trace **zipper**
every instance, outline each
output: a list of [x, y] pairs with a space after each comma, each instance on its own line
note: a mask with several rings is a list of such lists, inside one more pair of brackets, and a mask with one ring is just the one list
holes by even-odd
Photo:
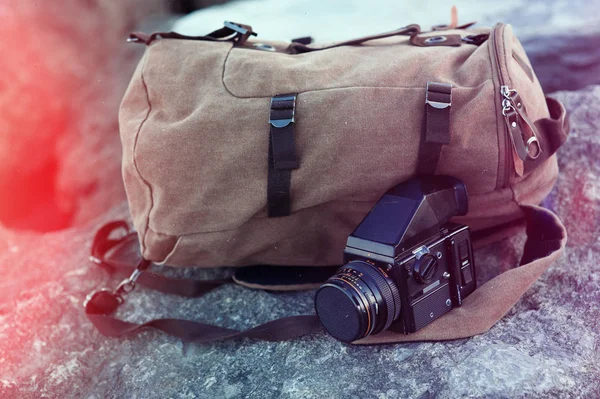
[[498, 37], [502, 37], [505, 25], [499, 23], [492, 33], [491, 38], [493, 56], [500, 86], [500, 103], [501, 105], [498, 117], [505, 121], [506, 128], [503, 136], [504, 164], [504, 178], [500, 187], [507, 187], [511, 176], [511, 169], [519, 176], [523, 176], [526, 161], [538, 158], [542, 151], [538, 138], [539, 135], [534, 123], [530, 120], [526, 113], [525, 107], [521, 99], [517, 90], [510, 88], [506, 83], [502, 74], [501, 63], [498, 47], [499, 46]]
[[[493, 30], [490, 36], [490, 40], [492, 55], [492, 61], [494, 64], [494, 70], [498, 75], [498, 79], [501, 87], [506, 86], [502, 75], [502, 72], [500, 66], [500, 59], [498, 49], [498, 36], [503, 34], [504, 24], [499, 23]], [[506, 131], [502, 136], [501, 144], [503, 148], [499, 151], [504, 151], [504, 173], [502, 181], [498, 180], [497, 188], [502, 188], [508, 186], [510, 172], [511, 168], [510, 155], [508, 141], [508, 135]], [[501, 108], [499, 108], [497, 118], [499, 120], [505, 118], [502, 114]], [[500, 94], [500, 101], [504, 99], [501, 91]]]

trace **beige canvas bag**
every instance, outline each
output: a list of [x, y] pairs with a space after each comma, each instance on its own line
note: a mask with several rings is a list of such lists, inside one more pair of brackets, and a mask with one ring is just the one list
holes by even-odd
[[[557, 100], [546, 98], [523, 49], [509, 25], [499, 24], [493, 28], [443, 27], [424, 33], [416, 24], [391, 32], [338, 43], [315, 45], [300, 41], [288, 43], [257, 39], [250, 26], [228, 23], [225, 27], [203, 37], [187, 37], [174, 33], [132, 34], [130, 38], [147, 46], [122, 102], [119, 115], [123, 154], [123, 175], [135, 231], [121, 240], [106, 241], [111, 230], [126, 227], [119, 222], [99, 233], [94, 248], [97, 263], [108, 265], [107, 252], [126, 242], [139, 242], [144, 268], [151, 262], [167, 265], [205, 267], [261, 265], [332, 267], [341, 263], [347, 237], [386, 190], [416, 175], [446, 174], [464, 181], [469, 194], [469, 214], [452, 220], [470, 226], [479, 245], [507, 236], [523, 221], [528, 222], [528, 241], [521, 266], [502, 274], [477, 289], [462, 305], [415, 334], [403, 335], [387, 332], [366, 339], [365, 343], [462, 338], [486, 331], [512, 307], [523, 293], [563, 251], [567, 236], [563, 226], [553, 213], [537, 206], [553, 187], [558, 172], [555, 152], [567, 138], [568, 126], [564, 108]], [[139, 327], [135, 325], [106, 327], [108, 318], [101, 307], [87, 313], [104, 334], [117, 335]], [[315, 286], [301, 281], [296, 284], [265, 284], [270, 290]], [[295, 329], [298, 334], [316, 327], [314, 316], [308, 316], [310, 327]], [[262, 284], [240, 279], [239, 283], [261, 288]], [[216, 338], [239, 336], [229, 330]], [[197, 335], [179, 335], [183, 338], [204, 340]], [[123, 266], [119, 261], [112, 261], [113, 268]]]

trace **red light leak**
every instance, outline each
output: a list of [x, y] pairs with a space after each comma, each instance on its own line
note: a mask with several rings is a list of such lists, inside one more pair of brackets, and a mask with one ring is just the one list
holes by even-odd
[[41, 230], [45, 231], [58, 229], [68, 225], [70, 217], [68, 209], [61, 209], [56, 200], [56, 180], [59, 156], [57, 142], [69, 121], [68, 103], [73, 94], [66, 82], [69, 76], [64, 73], [65, 69], [56, 64], [56, 47], [47, 42], [43, 24], [34, 7], [14, 3], [0, 8], [0, 15], [7, 14], [0, 25], [0, 54], [4, 55], [0, 69], [0, 222], [10, 228]]

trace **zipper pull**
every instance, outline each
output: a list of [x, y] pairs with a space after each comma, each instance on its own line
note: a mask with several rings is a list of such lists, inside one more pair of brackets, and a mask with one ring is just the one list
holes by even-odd
[[513, 147], [513, 152], [516, 156], [515, 161], [515, 168], [519, 176], [523, 176], [523, 163], [529, 159], [533, 160], [539, 157], [542, 151], [538, 138], [537, 129], [527, 115], [522, 101], [517, 91], [506, 86], [501, 86], [502, 102], [502, 114], [504, 115]]

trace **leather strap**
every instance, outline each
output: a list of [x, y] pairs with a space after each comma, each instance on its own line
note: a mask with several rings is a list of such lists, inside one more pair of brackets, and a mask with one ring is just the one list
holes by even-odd
[[364, 37], [340, 42], [331, 45], [320, 47], [314, 47], [301, 43], [295, 42], [291, 43], [288, 49], [290, 53], [303, 53], [328, 49], [343, 46], [358, 45], [367, 41], [379, 39], [401, 35], [406, 36], [412, 36], [418, 34], [421, 30], [419, 25], [413, 24], [393, 31]]
[[291, 183], [291, 171], [298, 168], [299, 164], [296, 155], [294, 132], [296, 95], [279, 95], [272, 98], [270, 116], [270, 133], [268, 163], [267, 200], [267, 211], [269, 217], [276, 217], [289, 216], [291, 209], [290, 187]]
[[242, 24], [225, 21], [224, 23], [224, 27], [203, 36], [189, 36], [180, 34], [176, 32], [156, 32], [149, 35], [141, 32], [131, 32], [127, 40], [129, 42], [140, 42], [149, 45], [157, 39], [179, 39], [192, 40], [215, 41], [232, 41], [239, 45], [244, 44], [250, 36], [258, 36], [252, 29], [251, 26]]
[[441, 153], [442, 145], [446, 144], [450, 144], [450, 114], [452, 99], [452, 85], [435, 82], [428, 82], [427, 86], [425, 106], [425, 126], [420, 146], [417, 170], [417, 175], [434, 175]]
[[[158, 319], [139, 324], [119, 320], [112, 315], [123, 301], [123, 295], [130, 291], [119, 289], [128, 285], [131, 291], [135, 286], [135, 280], [132, 284], [131, 277], [120, 284], [115, 292], [104, 288], [89, 295], [84, 304], [86, 315], [102, 335], [114, 337], [124, 335], [146, 327], [151, 327], [186, 341], [202, 343], [231, 339], [247, 338], [274, 341], [288, 340], [321, 330], [322, 328], [316, 315], [305, 315], [288, 317], [268, 322], [247, 330], [241, 331], [188, 320], [172, 319]], [[127, 223], [123, 221], [114, 221], [102, 226], [95, 235], [91, 251], [91, 261], [111, 272], [128, 275], [136, 271], [134, 264], [140, 259], [137, 233], [129, 231]], [[198, 280], [169, 278], [146, 271], [137, 278], [138, 284], [166, 293], [189, 297], [198, 297], [232, 280]], [[142, 260], [141, 264], [145, 268], [150, 264]], [[113, 236], [121, 230], [120, 237]]]
[[[521, 205], [527, 224], [527, 238], [520, 267], [507, 271], [489, 281], [464, 300], [462, 306], [453, 310], [430, 325], [410, 335], [399, 334], [389, 330], [356, 342], [362, 344], [454, 339], [476, 335], [486, 331], [505, 315], [531, 285], [562, 253], [566, 244], [566, 230], [556, 215], [546, 209], [532, 205]], [[145, 327], [155, 328], [186, 341], [204, 343], [227, 339], [248, 338], [275, 341], [287, 340], [322, 330], [316, 315], [293, 316], [272, 321], [244, 331], [240, 331], [187, 320], [169, 319], [152, 320], [141, 324], [126, 322], [115, 318], [111, 315], [121, 303], [109, 290], [102, 290], [93, 294], [85, 304], [85, 310], [88, 318], [103, 335], [115, 337], [134, 332]], [[130, 251], [133, 234], [126, 231], [122, 238], [109, 238], [115, 231], [127, 227], [124, 221], [116, 221], [103, 226], [96, 235], [92, 248], [96, 264], [117, 266], [114, 270], [128, 268], [129, 272], [134, 269], [130, 261], [117, 262], [103, 257], [99, 259], [95, 256], [117, 252], [124, 247]], [[196, 291], [193, 296], [198, 296], [215, 287], [214, 282], [194, 281], [194, 285], [206, 288], [204, 292]], [[158, 289], [164, 292], [165, 285], [159, 285]], [[169, 282], [178, 281], [164, 278]], [[177, 291], [171, 288], [170, 293]], [[137, 242], [132, 246], [137, 248]]]
[[[122, 277], [130, 276], [135, 269], [135, 265], [142, 260], [139, 250], [138, 236], [136, 232], [130, 232], [128, 224], [124, 221], [113, 221], [104, 225], [96, 232], [91, 249], [90, 261], [103, 268], [110, 273]], [[199, 297], [223, 284], [232, 282], [232, 279], [208, 280], [200, 280], [169, 278], [146, 270], [137, 280], [137, 284], [165, 293], [188, 297]]]
[[529, 173], [543, 163], [549, 158], [566, 142], [570, 129], [570, 125], [566, 110], [560, 101], [547, 97], [546, 102], [551, 117], [538, 120], [534, 124], [540, 136], [539, 143], [541, 147], [541, 154], [535, 159], [528, 158], [524, 164], [525, 173]]
[[135, 332], [146, 327], [152, 327], [184, 341], [192, 341], [198, 343], [205, 343], [233, 339], [248, 338], [269, 341], [284, 341], [293, 339], [322, 330], [318, 317], [314, 315], [293, 316], [279, 319], [242, 331], [221, 327], [193, 321], [178, 319], [157, 319], [140, 324], [123, 321], [106, 314], [96, 314], [87, 312], [87, 317], [103, 336], [116, 337]]
[[522, 258], [519, 267], [510, 269], [490, 280], [474, 291], [471, 295], [464, 299], [461, 307], [457, 307], [424, 328], [412, 334], [406, 335], [389, 330], [355, 342], [357, 344], [375, 344], [420, 341], [432, 341], [449, 340], [474, 336], [486, 332], [509, 311], [534, 282], [561, 256], [566, 246], [567, 238], [566, 230], [558, 217], [548, 210], [534, 205], [520, 205], [526, 220], [526, 231], [527, 237]]

